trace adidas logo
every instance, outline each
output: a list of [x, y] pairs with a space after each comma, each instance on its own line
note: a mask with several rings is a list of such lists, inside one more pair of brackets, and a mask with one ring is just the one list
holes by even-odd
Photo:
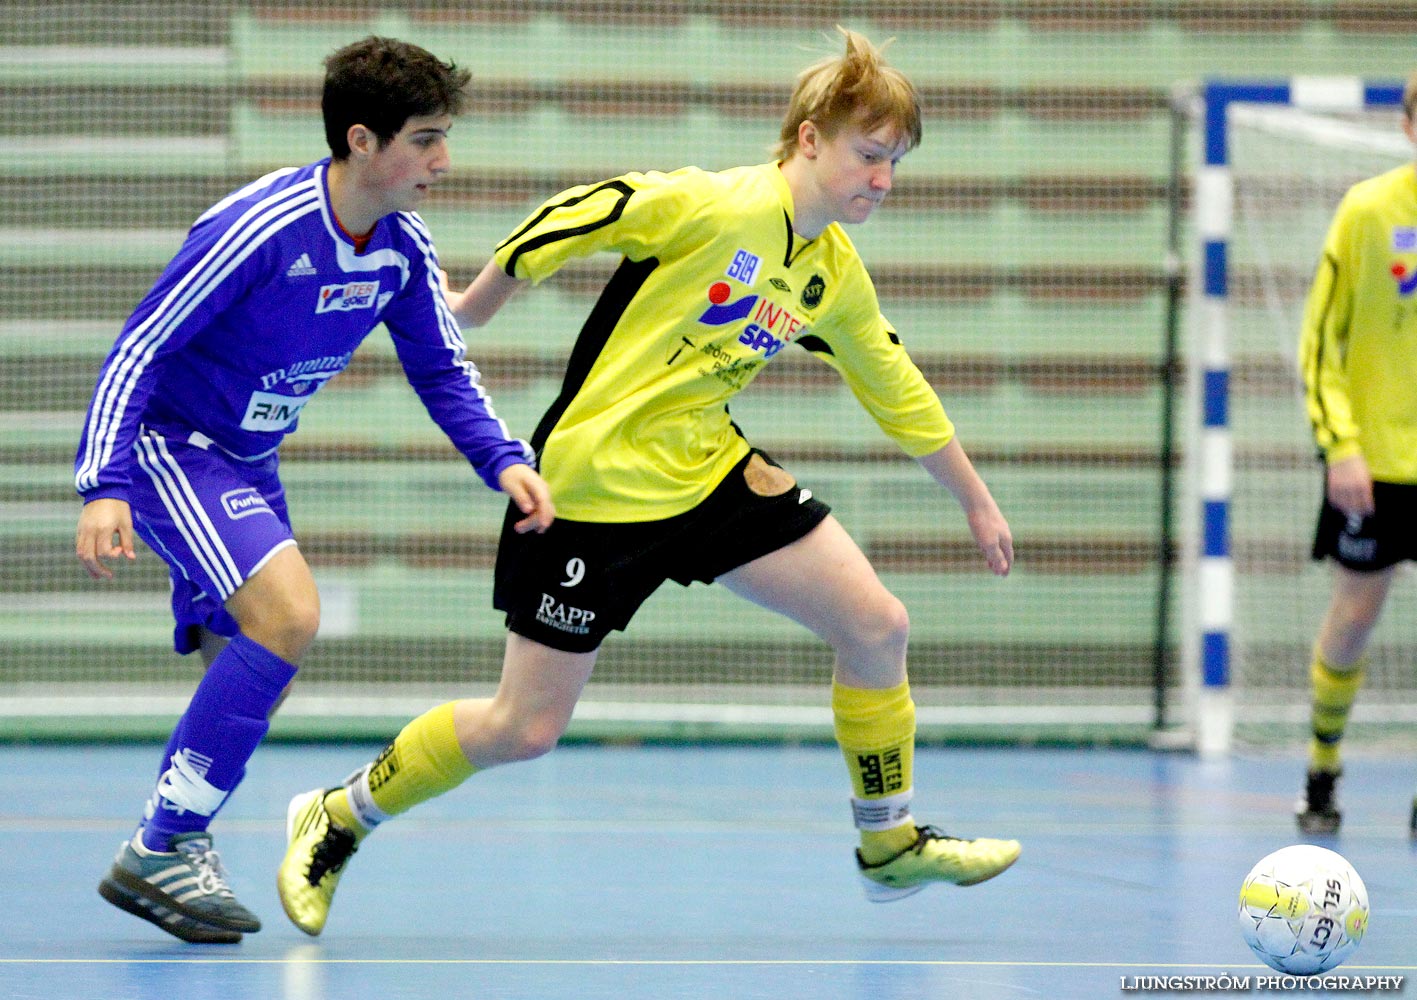
[[290, 277], [308, 276], [316, 274], [316, 270], [311, 261], [307, 253], [302, 253], [298, 259], [290, 266], [286, 273]]

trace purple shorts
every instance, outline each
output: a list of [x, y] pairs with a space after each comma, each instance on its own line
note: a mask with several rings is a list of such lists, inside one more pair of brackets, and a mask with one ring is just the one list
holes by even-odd
[[201, 627], [227, 637], [236, 635], [239, 627], [223, 605], [234, 591], [280, 549], [295, 544], [275, 455], [250, 463], [227, 455], [200, 435], [172, 436], [145, 428], [135, 444], [136, 465], [129, 499], [136, 532], [169, 565], [172, 588], [172, 608], [175, 620], [174, 647], [181, 655], [198, 649]]

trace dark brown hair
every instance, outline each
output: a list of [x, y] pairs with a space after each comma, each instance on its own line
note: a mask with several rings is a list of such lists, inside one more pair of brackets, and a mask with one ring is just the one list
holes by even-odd
[[392, 139], [410, 118], [444, 114], [455, 115], [461, 111], [471, 72], [442, 61], [417, 45], [373, 35], [335, 51], [325, 61], [326, 73], [322, 98], [322, 108], [326, 138], [334, 160], [344, 160], [350, 155], [347, 139], [349, 127], [359, 123], [370, 129], [383, 143]]

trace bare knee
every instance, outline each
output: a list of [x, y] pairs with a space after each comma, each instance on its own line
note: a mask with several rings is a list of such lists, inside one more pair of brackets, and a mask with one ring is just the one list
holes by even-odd
[[293, 649], [297, 649], [301, 655], [307, 650], [317, 635], [320, 623], [320, 611], [317, 603], [308, 603], [288, 609], [282, 621], [282, 640]]
[[529, 761], [546, 755], [556, 748], [563, 731], [562, 727], [538, 720], [510, 727], [501, 734], [501, 738], [496, 740], [495, 759], [485, 761], [483, 765]]
[[873, 615], [877, 627], [874, 640], [878, 648], [903, 656], [908, 642], [910, 627], [908, 611], [902, 602], [893, 595], [887, 593], [885, 599]]
[[908, 611], [900, 600], [888, 592], [882, 590], [882, 594], [833, 637], [832, 644], [840, 658], [847, 661], [873, 663], [904, 662], [910, 627]]
[[1330, 620], [1334, 629], [1347, 638], [1366, 638], [1376, 625], [1378, 617], [1378, 609], [1368, 606], [1347, 606], [1335, 610]]
[[320, 618], [318, 603], [301, 603], [272, 607], [248, 627], [246, 623], [242, 622], [242, 631], [250, 638], [290, 662], [297, 663], [308, 649], [318, 632]]
[[320, 601], [314, 579], [297, 549], [292, 546], [278, 551], [266, 565], [245, 581], [226, 601], [227, 609], [237, 621], [243, 634], [289, 662], [297, 663], [309, 647], [319, 629]]
[[1325, 619], [1320, 639], [1320, 647], [1326, 659], [1339, 664], [1349, 663], [1361, 656], [1376, 625], [1382, 605], [1336, 602], [1331, 607]]
[[557, 650], [509, 632], [502, 677], [495, 695], [489, 699], [471, 699], [460, 701], [453, 715], [459, 743], [470, 761], [480, 768], [544, 756], [556, 747], [570, 721], [579, 695], [594, 666], [596, 653], [571, 653]]
[[535, 759], [547, 755], [556, 748], [563, 732], [562, 727], [541, 723], [536, 723], [522, 728], [513, 742], [515, 759], [522, 761]]
[[482, 768], [503, 764], [526, 761], [542, 757], [554, 750], [564, 732], [566, 722], [557, 714], [523, 715], [493, 703], [487, 703], [488, 711], [480, 717], [475, 730], [465, 734], [459, 730], [459, 741], [472, 762]]
[[1361, 656], [1383, 610], [1387, 593], [1387, 578], [1369, 577], [1341, 577], [1323, 622], [1319, 640], [1320, 648], [1326, 659], [1339, 664], [1349, 663]]

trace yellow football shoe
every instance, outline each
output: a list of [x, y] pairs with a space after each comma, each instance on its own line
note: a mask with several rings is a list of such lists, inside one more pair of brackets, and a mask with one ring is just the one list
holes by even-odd
[[933, 826], [918, 827], [916, 841], [898, 854], [879, 863], [867, 864], [858, 850], [856, 857], [867, 898], [873, 902], [889, 902], [914, 894], [933, 882], [945, 882], [960, 886], [970, 886], [993, 878], [1011, 866], [1021, 854], [1019, 841], [983, 838], [968, 840], [947, 836]]
[[278, 893], [287, 916], [299, 929], [312, 936], [318, 936], [325, 926], [334, 893], [347, 860], [357, 851], [355, 833], [333, 823], [323, 803], [328, 790], [316, 789], [293, 797], [288, 809], [287, 818], [288, 848], [277, 874]]

